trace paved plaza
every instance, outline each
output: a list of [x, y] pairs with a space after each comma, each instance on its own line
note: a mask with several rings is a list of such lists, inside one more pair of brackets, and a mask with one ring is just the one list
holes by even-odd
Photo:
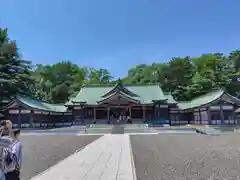
[[43, 173], [33, 179], [40, 180], [48, 180], [52, 179], [65, 180], [69, 179], [94, 180], [111, 180], [115, 179], [120, 180], [133, 180], [133, 170], [131, 160], [131, 155], [130, 144], [128, 135], [106, 135], [90, 144], [81, 151], [78, 152], [56, 165], [54, 166], [44, 173]]
[[102, 136], [89, 136], [63, 135], [28, 135], [30, 136], [24, 135], [26, 136], [21, 136], [23, 147], [23, 166], [21, 172], [21, 180], [28, 180], [64, 159], [73, 154], [77, 151], [83, 149], [85, 146]]
[[[65, 128], [35, 133], [31, 132], [23, 132], [22, 140], [24, 148], [24, 161], [21, 174], [21, 178], [25, 180], [50, 180], [54, 179], [63, 180], [73, 180], [77, 179], [86, 180], [157, 180], [161, 179], [172, 180], [176, 179], [183, 180], [194, 180], [227, 179], [231, 180], [240, 178], [240, 145], [239, 140], [240, 134], [238, 132], [214, 136], [198, 134], [186, 129], [179, 132], [176, 130], [166, 130], [161, 131], [156, 128], [156, 132], [152, 132], [153, 129], [143, 131], [143, 129], [130, 127], [124, 128], [114, 126], [110, 128], [102, 127], [102, 130], [92, 128], [89, 133], [82, 133], [86, 130], [77, 131], [80, 127], [73, 127], [71, 132], [70, 128]], [[47, 132], [52, 131], [52, 133]]]
[[95, 135], [116, 134], [126, 134], [130, 135], [145, 134], [160, 134], [165, 133], [170, 134], [168, 133], [181, 134], [191, 134], [196, 133], [196, 129], [189, 127], [146, 127], [142, 124], [139, 125], [96, 125], [96, 127], [92, 127], [76, 126], [60, 128], [53, 129], [39, 130], [23, 130], [22, 132], [22, 136], [37, 135], [56, 135], [60, 134], [71, 135], [80, 135], [78, 136], [85, 135]]

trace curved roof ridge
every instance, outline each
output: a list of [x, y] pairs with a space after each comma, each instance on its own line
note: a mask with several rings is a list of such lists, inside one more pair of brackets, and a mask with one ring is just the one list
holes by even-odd
[[224, 93], [226, 92], [222, 89], [217, 89], [219, 90], [216, 89], [214, 90], [213, 90], [207, 93], [201, 95], [197, 97], [192, 99], [191, 101], [198, 99], [199, 99], [206, 96], [207, 95], [218, 93]]
[[122, 95], [127, 97], [128, 98], [132, 100], [140, 103], [140, 100], [139, 100], [134, 97], [132, 97], [125, 93], [121, 91], [117, 92], [119, 91], [117, 91], [113, 93], [108, 96], [104, 97], [102, 97], [104, 98], [97, 103], [102, 102], [114, 96], [119, 93], [119, 94], [123, 94]]
[[125, 95], [126, 94], [130, 94], [128, 95], [133, 96], [139, 97], [139, 95], [135, 93], [134, 93], [126, 88], [126, 86], [125, 86], [121, 83], [117, 83], [114, 87], [103, 95], [102, 96], [102, 97], [106, 97], [112, 94], [113, 93], [117, 93], [113, 91], [126, 91]]
[[198, 107], [209, 104], [210, 103], [215, 101], [221, 97], [222, 97], [222, 95], [226, 92], [222, 89], [218, 89], [220, 90], [215, 90], [200, 96], [195, 98], [190, 101], [184, 101], [178, 102], [178, 105], [180, 109], [190, 109]]
[[214, 90], [209, 92], [196, 97], [191, 100], [187, 101], [178, 101], [178, 103], [188, 103], [198, 99], [200, 99], [207, 96], [208, 95], [214, 94], [217, 93], [224, 93], [226, 92], [222, 89], [218, 89], [220, 90]]
[[[25, 96], [25, 97], [30, 99], [33, 100], [46, 104], [54, 106], [60, 106], [64, 105], [64, 103], [60, 104], [52, 103], [50, 103], [46, 101], [40, 100], [36, 98], [28, 97], [30, 96]], [[20, 96], [20, 98], [21, 98], [21, 97]]]
[[102, 99], [106, 99], [115, 95], [119, 93], [120, 94], [122, 94], [132, 99], [138, 100], [134, 98], [136, 98], [137, 97], [133, 97], [122, 91], [115, 91], [115, 92], [107, 96], [106, 97], [102, 96]]
[[15, 96], [16, 98], [21, 97], [19, 98], [24, 97], [29, 98], [33, 100], [34, 100], [45, 103], [52, 104], [50, 103], [49, 103], [46, 101], [41, 100], [33, 96], [31, 96], [23, 94], [18, 94]]
[[33, 108], [45, 111], [56, 112], [65, 112], [67, 111], [67, 107], [64, 106], [64, 104], [52, 104], [36, 99], [38, 98], [33, 98], [29, 96], [23, 95], [18, 95], [20, 94], [16, 95], [16, 99], [25, 105], [30, 107]]

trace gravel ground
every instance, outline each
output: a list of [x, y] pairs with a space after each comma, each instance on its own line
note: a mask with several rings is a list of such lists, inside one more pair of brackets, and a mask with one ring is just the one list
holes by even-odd
[[101, 136], [85, 136], [65, 135], [46, 135], [42, 136], [22, 136], [21, 138], [23, 145], [23, 166], [21, 172], [21, 180], [28, 180], [32, 177], [47, 169], [51, 166], [62, 160], [70, 155], [76, 151], [85, 147], [85, 146], [99, 138]]
[[240, 175], [240, 133], [234, 133], [234, 134], [215, 136], [207, 136], [191, 134], [192, 135], [147, 135], [135, 135], [131, 136], [131, 143], [135, 164], [137, 179], [142, 180], [217, 180], [221, 179], [228, 180], [234, 180], [239, 179]]

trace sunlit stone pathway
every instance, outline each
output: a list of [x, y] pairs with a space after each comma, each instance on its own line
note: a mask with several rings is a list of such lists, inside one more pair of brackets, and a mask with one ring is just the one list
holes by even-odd
[[33, 178], [33, 180], [50, 180], [54, 179], [61, 180], [79, 180], [77, 179], [86, 180], [135, 180], [135, 170], [132, 164], [131, 148], [130, 145], [129, 135], [125, 134], [108, 134], [110, 135], [105, 135], [87, 146], [83, 149], [57, 164], [53, 166], [44, 172]]

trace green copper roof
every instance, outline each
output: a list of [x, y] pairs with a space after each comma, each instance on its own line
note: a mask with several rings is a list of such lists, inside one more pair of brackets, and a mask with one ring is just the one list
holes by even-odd
[[126, 88], [120, 83], [116, 84], [118, 85], [114, 85], [116, 86], [114, 87], [108, 92], [101, 97], [108, 97], [115, 93], [116, 95], [116, 93], [121, 91], [122, 92], [128, 96], [131, 97], [139, 97], [138, 95], [132, 92]]
[[[159, 100], [167, 100], [158, 84], [138, 84], [134, 85], [122, 85], [127, 92], [125, 91], [119, 90], [127, 96], [139, 101], [142, 104], [148, 104], [153, 103], [154, 100], [158, 101]], [[108, 85], [110, 86], [102, 85], [86, 85], [81, 88], [81, 89], [77, 96], [69, 101], [66, 105], [70, 105], [74, 104], [71, 102], [80, 102], [92, 105], [96, 105], [99, 101], [103, 100], [104, 97], [109, 95], [114, 92], [116, 92], [116, 87], [122, 87], [120, 86], [114, 86]]]
[[97, 102], [100, 103], [106, 101], [112, 97], [113, 97], [118, 94], [118, 95], [122, 95], [120, 96], [124, 97], [130, 101], [132, 101], [132, 102], [140, 104], [140, 100], [139, 96], [135, 97], [137, 96], [130, 96], [130, 95], [125, 93], [121, 91], [115, 91], [114, 93], [110, 94], [109, 95], [105, 97], [106, 96], [102, 96], [100, 101]]
[[184, 110], [189, 109], [196, 108], [200, 106], [206, 105], [219, 99], [225, 92], [222, 90], [216, 90], [218, 91], [214, 91], [198, 97], [192, 100], [193, 101], [183, 102], [179, 102], [178, 105], [179, 108]]
[[31, 108], [45, 111], [52, 112], [66, 112], [68, 108], [63, 105], [55, 104], [51, 104], [35, 99], [31, 98], [27, 96], [19, 95], [18, 96], [17, 94], [16, 99], [25, 105], [31, 107]]
[[222, 97], [223, 99], [227, 97], [227, 98], [236, 103], [240, 104], [240, 100], [235, 97], [233, 97], [227, 93], [222, 90], [216, 90], [196, 98], [190, 101], [181, 102], [177, 102], [170, 93], [163, 94], [162, 90], [158, 84], [140, 84], [124, 85], [118, 84], [114, 86], [112, 85], [105, 86], [107, 85], [86, 85], [82, 87], [80, 91], [76, 97], [72, 99], [64, 105], [72, 105], [81, 103], [85, 103], [91, 105], [96, 105], [113, 96], [117, 94], [123, 95], [124, 97], [141, 104], [150, 104], [154, 101], [164, 101], [166, 100], [168, 104], [177, 104], [178, 108], [184, 110], [195, 108], [206, 105], [215, 101]]

